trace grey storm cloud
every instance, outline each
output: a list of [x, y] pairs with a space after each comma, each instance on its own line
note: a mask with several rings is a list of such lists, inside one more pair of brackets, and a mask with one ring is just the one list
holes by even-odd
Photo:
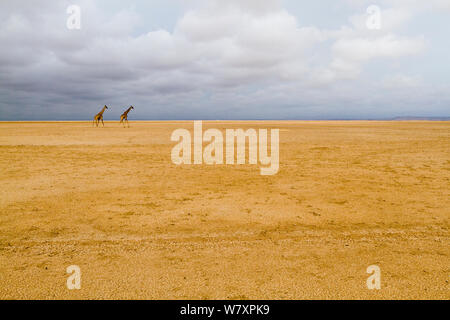
[[283, 1], [200, 1], [185, 8], [183, 14], [176, 18], [173, 30], [149, 28], [144, 32], [135, 31], [145, 29], [146, 14], [129, 6], [111, 13], [101, 1], [74, 1], [81, 7], [81, 30], [69, 30], [66, 26], [68, 1], [41, 1], [4, 0], [0, 4], [0, 120], [47, 119], [89, 119], [104, 103], [113, 107], [105, 119], [118, 116], [125, 105], [137, 105], [136, 116], [142, 119], [257, 119], [386, 117], [406, 114], [443, 115], [449, 101], [448, 87], [444, 83], [432, 84], [406, 66], [391, 67], [393, 63], [406, 59], [425, 59], [431, 44], [423, 34], [402, 32], [421, 10], [437, 8], [447, 10], [444, 2], [432, 1], [429, 8], [421, 8], [419, 4], [412, 9], [402, 1], [386, 1], [386, 9], [382, 11], [383, 28], [375, 32], [367, 28], [363, 1], [347, 1], [349, 7], [355, 6], [355, 11], [336, 29], [325, 29], [312, 25], [302, 25], [298, 18], [283, 7]]

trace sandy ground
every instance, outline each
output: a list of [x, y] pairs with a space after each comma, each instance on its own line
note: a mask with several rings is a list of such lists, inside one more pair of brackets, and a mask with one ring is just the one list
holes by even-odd
[[[0, 180], [0, 298], [5, 299], [108, 299], [112, 298], [139, 299], [375, 299], [397, 298], [404, 299], [450, 299], [449, 219], [450, 207], [450, 122], [206, 122], [203, 127], [226, 128], [280, 128], [280, 172], [274, 176], [260, 176], [258, 166], [176, 166], [171, 163], [170, 152], [175, 143], [170, 141], [171, 132], [178, 128], [192, 129], [192, 122], [132, 122], [130, 130], [122, 128], [116, 123], [106, 123], [106, 128], [92, 128], [88, 122], [43, 123], [0, 123]], [[67, 290], [66, 267], [77, 264], [82, 270], [82, 290]], [[381, 290], [368, 290], [366, 267], [375, 264], [381, 268]]]

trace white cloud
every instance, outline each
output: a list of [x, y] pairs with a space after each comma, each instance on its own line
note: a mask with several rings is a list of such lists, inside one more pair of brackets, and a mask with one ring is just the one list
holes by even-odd
[[331, 65], [333, 69], [343, 73], [348, 72], [348, 75], [358, 75], [362, 64], [372, 59], [379, 58], [396, 58], [404, 56], [417, 54], [424, 50], [425, 46], [424, 39], [421, 37], [415, 39], [405, 38], [401, 38], [391, 34], [373, 39], [361, 38], [350, 38], [340, 39], [336, 41], [332, 48], [334, 58]]
[[416, 88], [424, 84], [420, 76], [410, 76], [402, 74], [395, 74], [390, 76], [385, 77], [381, 83], [383, 87], [390, 89], [405, 88]]
[[375, 31], [367, 28], [366, 23], [369, 15], [365, 12], [358, 14], [352, 15], [349, 20], [354, 29], [358, 31], [367, 36], [374, 33], [380, 34], [381, 33], [388, 33], [393, 31], [403, 26], [413, 18], [413, 13], [409, 9], [394, 7], [380, 7], [381, 26], [380, 30]]

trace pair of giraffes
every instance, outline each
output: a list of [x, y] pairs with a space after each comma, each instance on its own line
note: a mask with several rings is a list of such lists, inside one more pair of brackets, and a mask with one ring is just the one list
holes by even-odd
[[[103, 114], [108, 107], [105, 105], [101, 111], [95, 116], [93, 122], [93, 127], [96, 123], [97, 128], [99, 126], [99, 122], [101, 121], [104, 127], [103, 116]], [[123, 123], [125, 128], [125, 123], [127, 123], [129, 128], [128, 115], [128, 113], [135, 107], [131, 106], [121, 115], [120, 119], [120, 123]]]

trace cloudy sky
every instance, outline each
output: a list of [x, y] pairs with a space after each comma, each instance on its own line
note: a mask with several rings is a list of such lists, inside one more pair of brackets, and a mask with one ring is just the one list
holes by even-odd
[[[0, 0], [0, 120], [78, 120], [91, 119], [105, 103], [112, 108], [105, 114], [105, 120], [116, 119], [128, 104], [136, 106], [129, 119], [370, 119], [402, 116], [450, 116], [450, 0], [332, 0], [310, 1], [288, 0], [94, 0]], [[67, 7], [77, 4], [81, 10], [81, 29], [69, 29]], [[374, 29], [374, 16], [366, 12], [371, 4], [380, 7], [380, 29]]]

